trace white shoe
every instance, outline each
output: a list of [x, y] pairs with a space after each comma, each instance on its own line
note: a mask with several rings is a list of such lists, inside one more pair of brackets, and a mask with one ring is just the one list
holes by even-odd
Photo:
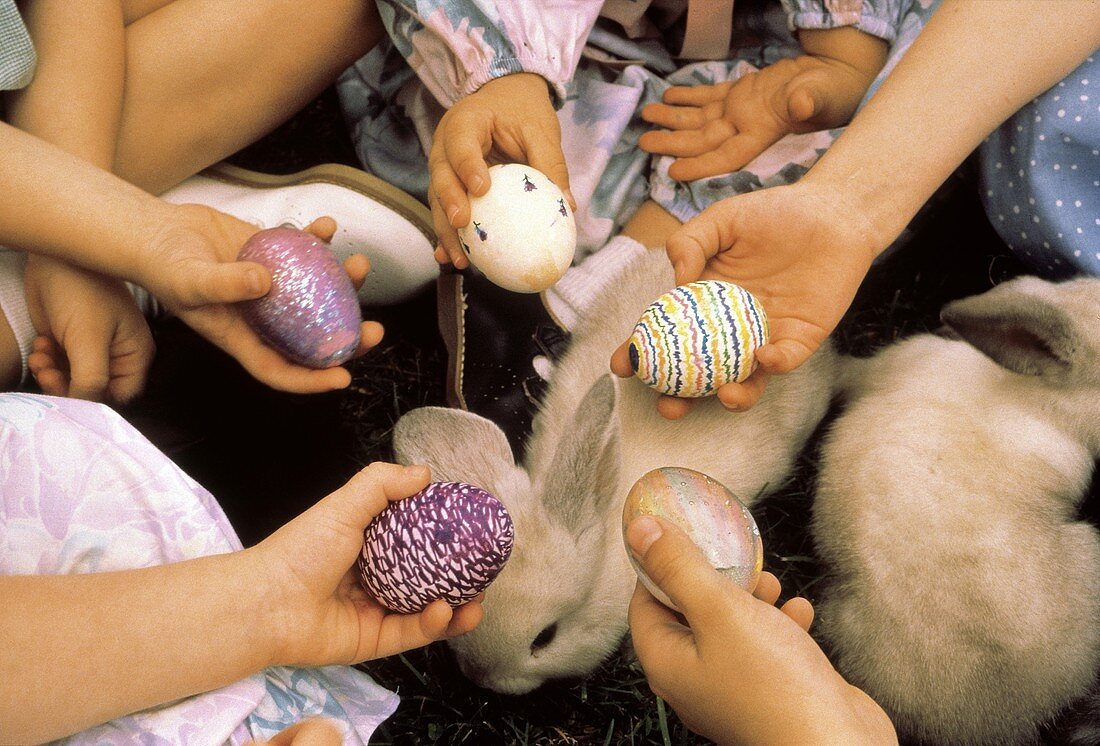
[[161, 195], [167, 202], [203, 204], [265, 228], [288, 224], [302, 229], [318, 217], [331, 216], [338, 227], [330, 246], [341, 261], [352, 253], [366, 254], [372, 269], [359, 293], [360, 301], [366, 305], [383, 305], [405, 301], [435, 281], [440, 269], [433, 256], [435, 239], [430, 212], [422, 203], [401, 190], [361, 170], [338, 164], [326, 164], [285, 176], [263, 174], [222, 163], [214, 166]]

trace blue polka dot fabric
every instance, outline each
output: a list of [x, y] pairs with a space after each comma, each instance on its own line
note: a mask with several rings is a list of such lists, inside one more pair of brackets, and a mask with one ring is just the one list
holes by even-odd
[[1040, 274], [1056, 279], [1082, 273], [1100, 276], [1100, 67], [1095, 53], [1073, 72], [1018, 112], [989, 137], [980, 150], [982, 196], [989, 219], [1007, 245]]

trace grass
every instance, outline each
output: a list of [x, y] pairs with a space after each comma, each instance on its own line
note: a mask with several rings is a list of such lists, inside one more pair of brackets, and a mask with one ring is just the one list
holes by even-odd
[[[419, 406], [445, 404], [443, 384], [446, 355], [435, 328], [434, 294], [430, 292], [401, 306], [369, 312], [388, 327], [384, 344], [352, 365], [353, 384], [346, 392], [323, 397], [294, 397], [267, 391], [250, 380], [230, 361], [175, 322], [160, 322], [155, 330], [160, 351], [149, 396], [129, 415], [145, 432], [218, 497], [246, 543], [255, 542], [346, 479], [361, 464], [390, 457], [391, 426], [405, 412]], [[527, 697], [508, 697], [480, 689], [463, 678], [445, 646], [437, 645], [364, 666], [380, 683], [402, 694], [400, 710], [379, 729], [375, 744], [695, 744], [704, 742], [686, 729], [671, 710], [651, 694], [627, 644], [585, 681], [553, 682]], [[838, 347], [848, 354], [864, 355], [899, 338], [936, 327], [939, 307], [950, 299], [976, 293], [1020, 271], [985, 221], [971, 185], [957, 177], [941, 195], [935, 209], [915, 222], [905, 248], [873, 271], [837, 334]], [[808, 528], [811, 513], [816, 449], [820, 432], [803, 454], [793, 477], [754, 511], [764, 537], [765, 564], [783, 583], [786, 598], [797, 593], [814, 599], [823, 579]], [[355, 163], [330, 91], [275, 133], [233, 159], [241, 165], [271, 172], [291, 172], [325, 161]]]

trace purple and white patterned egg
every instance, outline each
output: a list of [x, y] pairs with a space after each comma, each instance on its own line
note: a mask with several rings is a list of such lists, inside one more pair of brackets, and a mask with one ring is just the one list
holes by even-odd
[[493, 495], [472, 485], [457, 482], [431, 483], [420, 493], [393, 503], [374, 519], [364, 532], [364, 545], [357, 563], [362, 582], [371, 595], [389, 609], [403, 613], [417, 613], [437, 599], [443, 599], [452, 606], [458, 606], [474, 598], [494, 580], [510, 556], [514, 539], [514, 528], [506, 507]]
[[244, 317], [263, 339], [293, 362], [313, 368], [326, 368], [339, 365], [349, 359], [359, 346], [362, 317], [356, 290], [343, 267], [325, 243], [312, 234], [289, 227], [278, 227], [259, 231], [251, 236], [239, 252], [238, 260], [259, 263], [269, 270], [272, 278], [271, 289], [264, 297], [242, 302]]
[[[763, 551], [759, 529], [749, 510], [722, 484], [703, 473], [682, 467], [663, 467], [649, 471], [634, 483], [624, 503], [623, 520], [624, 542], [626, 529], [635, 518], [644, 515], [657, 516], [675, 524], [691, 538], [718, 572], [748, 591], [754, 590], [762, 569]], [[630, 560], [641, 581], [653, 596], [672, 609], [678, 609], [667, 596], [650, 579], [628, 550]]]
[[457, 230], [460, 244], [472, 263], [492, 282], [514, 292], [532, 293], [543, 291], [558, 281], [571, 264], [576, 248], [577, 233], [574, 215], [560, 189], [542, 172], [523, 164], [510, 163], [489, 168], [490, 187], [484, 195], [470, 198], [471, 223]]

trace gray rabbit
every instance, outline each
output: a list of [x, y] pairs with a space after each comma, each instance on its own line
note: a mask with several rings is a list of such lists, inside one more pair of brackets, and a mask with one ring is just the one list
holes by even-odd
[[814, 511], [815, 541], [833, 579], [819, 605], [820, 629], [841, 672], [884, 706], [903, 735], [934, 743], [1007, 744], [1033, 741], [1039, 725], [1089, 689], [1100, 662], [1100, 538], [1095, 528], [1076, 517], [1100, 451], [1100, 280], [1084, 279], [1058, 284], [1025, 277], [946, 306], [941, 317], [962, 339], [918, 335], [851, 367], [849, 405], [825, 439]]
[[825, 413], [832, 395], [835, 354], [825, 347], [795, 373], [774, 379], [760, 403], [747, 413], [731, 415], [713, 398], [702, 400], [691, 414], [676, 423], [662, 419], [655, 410], [656, 393], [635, 379], [617, 380], [606, 373], [611, 352], [627, 337], [647, 305], [673, 286], [672, 272], [664, 252], [636, 249], [607, 279], [599, 298], [579, 320], [569, 349], [555, 369], [521, 466], [514, 463], [504, 435], [491, 421], [463, 411], [431, 407], [410, 411], [396, 424], [394, 442], [397, 458], [404, 463], [427, 463], [437, 479], [463, 480], [485, 488], [503, 500], [513, 516], [517, 542], [511, 559], [484, 597], [485, 620], [476, 630], [451, 642], [462, 670], [476, 683], [504, 693], [528, 692], [551, 678], [586, 675], [618, 647], [627, 627], [627, 605], [636, 580], [623, 547], [620, 522], [624, 497], [636, 478], [656, 467], [675, 465], [699, 470], [721, 481], [749, 504], [782, 484], [789, 474], [796, 456]]

